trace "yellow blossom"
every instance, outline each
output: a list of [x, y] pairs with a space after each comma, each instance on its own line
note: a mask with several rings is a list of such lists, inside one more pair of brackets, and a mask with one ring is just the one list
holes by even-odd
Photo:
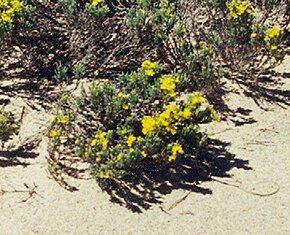
[[246, 1], [234, 0], [229, 4], [229, 8], [230, 14], [231, 16], [236, 19], [240, 17], [242, 15], [246, 13], [248, 13], [250, 15], [254, 16], [254, 12], [253, 11], [250, 3]]
[[125, 93], [121, 92], [119, 92], [118, 95], [119, 98], [126, 98], [127, 96]]
[[101, 0], [92, 0], [92, 1], [91, 5], [96, 6], [101, 3]]
[[129, 148], [129, 152], [131, 153], [134, 152], [134, 148]]
[[141, 151], [141, 154], [144, 158], [147, 157], [147, 153], [145, 151]]
[[155, 75], [155, 71], [152, 69], [148, 69], [146, 70], [145, 71], [146, 75], [150, 77], [150, 76], [154, 76]]
[[257, 33], [253, 32], [252, 32], [250, 37], [253, 38], [257, 37]]
[[118, 154], [116, 158], [118, 162], [119, 161], [122, 160], [123, 156], [122, 154]]
[[205, 99], [201, 94], [200, 92], [195, 92], [195, 93], [191, 101], [192, 104], [199, 104], [204, 102], [205, 100]]
[[276, 45], [271, 45], [271, 50], [277, 50], [278, 46]]
[[96, 146], [98, 140], [97, 139], [93, 139], [91, 143], [92, 148], [93, 147]]
[[124, 110], [128, 110], [129, 109], [129, 105], [127, 104], [123, 104], [122, 107]]
[[184, 152], [181, 145], [179, 144], [174, 144], [172, 148], [172, 153], [173, 155], [177, 155], [179, 152], [179, 154], [183, 154]]
[[58, 122], [64, 124], [65, 124], [69, 121], [69, 117], [65, 115], [60, 115], [62, 116], [58, 117]]
[[144, 135], [149, 134], [154, 132], [157, 128], [157, 123], [155, 119], [153, 117], [149, 116], [145, 116], [142, 120], [142, 131]]
[[53, 130], [50, 132], [50, 136], [53, 137], [57, 137], [59, 134], [57, 130]]
[[160, 88], [163, 90], [166, 90], [168, 93], [172, 95], [174, 92], [176, 88], [176, 83], [180, 82], [178, 78], [174, 78], [166, 76], [167, 77], [165, 77], [161, 80], [161, 84]]
[[127, 138], [127, 143], [128, 147], [132, 147], [133, 143], [135, 142], [137, 138], [135, 136], [131, 135]]
[[103, 179], [106, 179], [110, 178], [110, 175], [108, 171], [104, 172], [100, 172], [99, 177]]
[[11, 23], [14, 21], [12, 19], [11, 16], [7, 15], [7, 14], [5, 11], [1, 13], [1, 18], [4, 22]]
[[179, 112], [178, 114], [178, 118], [180, 121], [189, 119], [191, 117], [192, 113], [190, 109], [188, 108], [184, 108], [184, 110]]
[[149, 60], [145, 60], [144, 62], [143, 60], [141, 67], [147, 69], [145, 70], [150, 70], [151, 69], [152, 70], [156, 68], [156, 67], [155, 63], [154, 63]]
[[20, 11], [21, 7], [21, 2], [17, 0], [12, 0], [10, 3], [14, 12], [16, 12]]
[[168, 159], [169, 162], [176, 160], [176, 157], [178, 156], [174, 155], [170, 155]]
[[[106, 137], [107, 134], [108, 133], [104, 131], [99, 134], [95, 135], [95, 139], [97, 139], [102, 146], [102, 147], [104, 150], [107, 149], [109, 141]], [[109, 131], [108, 132], [109, 134]]]
[[275, 26], [267, 30], [266, 35], [264, 39], [266, 43], [272, 51], [273, 51], [277, 50], [280, 43], [280, 42], [282, 35], [282, 28], [279, 26]]

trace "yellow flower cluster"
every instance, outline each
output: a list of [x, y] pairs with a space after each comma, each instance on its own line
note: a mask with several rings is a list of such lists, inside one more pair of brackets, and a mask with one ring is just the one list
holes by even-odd
[[267, 30], [266, 34], [264, 39], [266, 43], [272, 51], [273, 51], [277, 50], [280, 43], [280, 42], [282, 35], [282, 31], [281, 27], [277, 26], [275, 26]]
[[229, 8], [230, 14], [234, 19], [236, 19], [245, 14], [247, 14], [252, 16], [256, 15], [255, 14], [250, 3], [246, 1], [234, 0], [229, 4]]
[[4, 22], [11, 24], [15, 15], [15, 13], [20, 12], [22, 4], [19, 0], [0, 0], [0, 19]]
[[[126, 99], [127, 97], [127, 95], [125, 93], [121, 92], [119, 92], [118, 95], [118, 97], [122, 99]], [[129, 105], [125, 103], [122, 105], [122, 107], [124, 110], [128, 110], [129, 109]]]
[[169, 105], [160, 115], [150, 116], [145, 116], [142, 120], [142, 131], [145, 135], [159, 132], [164, 133], [170, 133], [174, 136], [177, 132], [177, 124], [181, 123], [186, 120], [190, 119], [192, 115], [191, 109], [189, 107], [181, 108], [177, 105]]
[[50, 135], [53, 139], [54, 138], [58, 136], [59, 134], [60, 133], [56, 130], [51, 130]]
[[95, 135], [95, 136], [91, 143], [91, 146], [94, 147], [99, 143], [102, 146], [103, 150], [106, 150], [108, 146], [109, 140], [107, 138], [107, 134], [109, 134], [113, 131], [109, 131], [107, 132], [104, 131], [100, 133]]
[[176, 95], [175, 88], [176, 90], [176, 83], [179, 83], [180, 82], [179, 78], [175, 78], [167, 76], [165, 76], [161, 81], [161, 85], [160, 87], [161, 89], [166, 91], [167, 92], [169, 96], [174, 98]]
[[135, 136], [131, 135], [127, 138], [127, 143], [128, 147], [132, 147], [133, 143], [135, 142], [137, 138]]
[[111, 176], [109, 172], [107, 171], [103, 172], [105, 171], [101, 171], [99, 174], [99, 178], [103, 179], [107, 179], [111, 177], [109, 176]]
[[182, 146], [179, 144], [175, 143], [173, 144], [169, 144], [170, 149], [171, 147], [171, 152], [172, 154], [168, 157], [168, 161], [170, 162], [175, 160], [176, 159], [178, 154], [183, 154], [184, 152]]
[[206, 101], [205, 100], [205, 99], [200, 92], [195, 92], [194, 95], [191, 100], [191, 104], [196, 105], [196, 104], [200, 104]]
[[[164, 111], [160, 114], [152, 116], [144, 116], [141, 122], [142, 126], [142, 133], [145, 135], [156, 133], [161, 133], [165, 134], [169, 133], [173, 135], [177, 133], [178, 126], [183, 125], [186, 121], [191, 119], [196, 111], [198, 107], [204, 104], [206, 100], [200, 92], [195, 92], [193, 96], [185, 102], [185, 107], [181, 107], [180, 105], [168, 105]], [[210, 112], [211, 117], [215, 121], [219, 120], [218, 116], [212, 105], [208, 105], [207, 108]]]
[[147, 76], [154, 76], [155, 74], [156, 64], [150, 61], [150, 60], [147, 60], [143, 61], [141, 66], [144, 70], [145, 68], [145, 72]]

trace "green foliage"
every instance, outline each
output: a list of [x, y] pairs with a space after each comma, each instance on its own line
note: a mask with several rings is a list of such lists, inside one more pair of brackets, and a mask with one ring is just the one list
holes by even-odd
[[137, 29], [139, 33], [144, 33], [147, 35], [152, 35], [155, 42], [160, 43], [167, 40], [169, 35], [172, 31], [178, 19], [174, 12], [174, 8], [170, 1], [166, 0], [153, 1], [149, 0], [142, 0], [137, 3], [136, 7], [135, 7], [130, 10], [128, 15], [129, 25]]
[[6, 112], [2, 110], [1, 112], [0, 110], [0, 139], [1, 141], [5, 141], [9, 139], [9, 138], [12, 134], [17, 132], [18, 128], [17, 124], [16, 124], [14, 119], [11, 113], [10, 112]]

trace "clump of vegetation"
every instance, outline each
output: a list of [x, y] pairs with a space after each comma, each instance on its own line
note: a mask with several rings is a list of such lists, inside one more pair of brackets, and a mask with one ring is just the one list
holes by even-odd
[[11, 135], [12, 135], [17, 132], [18, 128], [18, 125], [16, 124], [14, 119], [11, 113], [10, 112], [6, 112], [3, 110], [1, 110], [0, 113], [0, 139], [2, 143], [3, 146], [5, 140], [6, 141], [7, 141]]
[[[204, 136], [199, 130], [199, 124], [218, 120], [218, 116], [213, 108], [199, 92], [181, 95], [183, 85], [188, 81], [183, 79], [176, 73], [166, 74], [161, 66], [146, 59], [137, 71], [122, 75], [113, 81], [106, 80], [95, 83], [87, 90], [83, 89], [81, 96], [74, 99], [69, 98], [62, 107], [62, 113], [55, 117], [50, 127], [51, 150], [52, 154], [60, 149], [70, 148], [70, 152], [74, 152], [76, 156], [91, 162], [94, 174], [99, 182], [107, 178], [120, 179], [147, 161], [155, 161], [161, 166], [171, 162], [183, 155], [192, 155], [197, 148], [203, 143]], [[91, 125], [83, 125], [84, 120]]]

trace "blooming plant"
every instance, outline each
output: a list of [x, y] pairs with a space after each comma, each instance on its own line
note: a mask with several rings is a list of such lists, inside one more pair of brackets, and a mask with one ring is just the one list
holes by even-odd
[[281, 45], [281, 41], [283, 33], [283, 32], [282, 28], [278, 26], [273, 26], [275, 27], [270, 28], [266, 31], [264, 40], [271, 53], [273, 54], [275, 58], [281, 60], [279, 59], [283, 58], [283, 51], [280, 47]]
[[[59, 136], [68, 128], [73, 135], [74, 143], [72, 147], [76, 156], [88, 160], [92, 165], [94, 174], [99, 181], [110, 178], [115, 179], [121, 178], [148, 161], [155, 161], [162, 165], [172, 162], [182, 155], [191, 155], [201, 142], [203, 136], [199, 131], [199, 124], [218, 120], [218, 116], [211, 105], [205, 99], [200, 92], [189, 94], [181, 99], [176, 99], [181, 89], [175, 85], [181, 82], [179, 78], [170, 74], [162, 74], [162, 67], [149, 60], [145, 60], [137, 71], [121, 76], [114, 81], [105, 80], [101, 82], [93, 84], [89, 90], [83, 89], [82, 94], [76, 101], [77, 107], [69, 109], [76, 110], [76, 115], [72, 117], [66, 114], [59, 114], [52, 123], [50, 135], [51, 139], [54, 143], [54, 150], [59, 150], [61, 143]], [[88, 119], [88, 114], [81, 112], [90, 106], [92, 123], [96, 122], [96, 127], [91, 126], [85, 130], [85, 126], [80, 124], [84, 120], [83, 115]]]
[[22, 6], [22, 2], [21, 2], [17, 0], [1, 0], [0, 3], [0, 19], [2, 24], [4, 24], [11, 25], [14, 20], [15, 16], [21, 11]]
[[234, 1], [230, 2], [229, 7], [230, 16], [236, 19], [244, 17], [255, 16], [255, 14], [250, 3], [246, 1], [236, 0], [232, 0]]
[[26, 4], [26, 1], [14, 0], [0, 0], [0, 36], [6, 31], [11, 29], [17, 25], [19, 24], [20, 26], [24, 27], [28, 27], [31, 25], [30, 21], [33, 15], [34, 9], [33, 7]]

